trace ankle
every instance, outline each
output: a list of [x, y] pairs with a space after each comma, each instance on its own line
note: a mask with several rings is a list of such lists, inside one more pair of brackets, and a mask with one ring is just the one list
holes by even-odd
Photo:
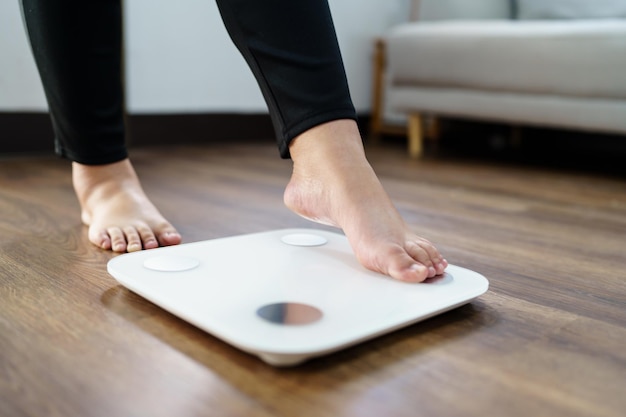
[[137, 179], [136, 174], [129, 160], [126, 159], [121, 161], [109, 164], [101, 165], [85, 165], [74, 162], [72, 164], [72, 177], [74, 186], [86, 189], [107, 183], [121, 183], [126, 180], [131, 180], [135, 181]]
[[313, 127], [292, 140], [290, 147], [291, 156], [295, 166], [303, 166], [312, 168], [321, 164], [325, 166], [333, 164], [351, 164], [355, 161], [365, 161], [362, 140], [356, 122], [352, 120], [336, 120]]
[[83, 209], [89, 208], [91, 200], [101, 201], [112, 197], [122, 189], [136, 188], [132, 184], [139, 184], [136, 174], [129, 160], [127, 159], [110, 164], [102, 165], [84, 165], [74, 162], [72, 164], [72, 176], [74, 189], [78, 199]]

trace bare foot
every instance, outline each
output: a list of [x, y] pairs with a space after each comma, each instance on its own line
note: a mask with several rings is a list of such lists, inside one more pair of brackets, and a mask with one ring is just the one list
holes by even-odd
[[443, 273], [448, 263], [430, 242], [410, 232], [366, 159], [357, 125], [352, 120], [340, 120], [318, 126], [300, 135], [291, 142], [290, 151], [294, 163], [292, 176], [284, 195], [285, 204], [294, 212], [311, 220], [343, 229], [360, 263], [369, 269], [403, 281], [418, 282]]
[[129, 159], [111, 164], [90, 166], [73, 162], [72, 167], [73, 184], [82, 210], [81, 217], [83, 222], [89, 226], [88, 239], [98, 247], [116, 252], [129, 252], [181, 243], [181, 236], [171, 224], [166, 221], [144, 193]]

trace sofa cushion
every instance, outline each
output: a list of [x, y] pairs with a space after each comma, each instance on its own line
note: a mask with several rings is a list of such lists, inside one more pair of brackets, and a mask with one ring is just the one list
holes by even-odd
[[387, 37], [389, 74], [393, 85], [459, 88], [491, 91], [562, 95], [567, 96], [614, 98], [626, 98], [626, 78], [623, 74], [626, 67], [626, 20], [612, 20], [550, 21], [430, 22], [410, 23], [396, 27]]
[[392, 88], [387, 93], [386, 100], [392, 110], [404, 112], [424, 112], [444, 116], [497, 121], [509, 123], [561, 128], [570, 128], [609, 133], [626, 134], [626, 100], [577, 98], [547, 95], [514, 94], [475, 90], [419, 87], [411, 88]]
[[626, 17], [626, 0], [524, 0], [517, 0], [517, 18], [523, 20], [546, 19], [583, 19], [606, 18], [621, 18]]

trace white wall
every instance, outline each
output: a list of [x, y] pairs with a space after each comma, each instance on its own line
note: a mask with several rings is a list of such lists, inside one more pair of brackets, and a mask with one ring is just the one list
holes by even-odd
[[[266, 108], [255, 81], [246, 65], [226, 33], [213, 0], [125, 0], [127, 104], [130, 113], [215, 112], [265, 112]], [[410, 0], [330, 0], [332, 10], [354, 102], [358, 110], [364, 112], [369, 110], [372, 40], [394, 24], [407, 20]], [[0, 5], [0, 111], [40, 111], [46, 109], [46, 104], [22, 26], [17, 0], [1, 0]]]
[[27, 40], [20, 13], [18, 0], [0, 0], [0, 111], [41, 111], [47, 108], [44, 95]]

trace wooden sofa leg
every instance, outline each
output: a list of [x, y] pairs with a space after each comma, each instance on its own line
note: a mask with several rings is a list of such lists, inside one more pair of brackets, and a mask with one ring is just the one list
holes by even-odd
[[408, 118], [408, 150], [410, 158], [420, 158], [423, 154], [423, 134], [422, 119], [420, 114], [416, 113], [411, 113]]

